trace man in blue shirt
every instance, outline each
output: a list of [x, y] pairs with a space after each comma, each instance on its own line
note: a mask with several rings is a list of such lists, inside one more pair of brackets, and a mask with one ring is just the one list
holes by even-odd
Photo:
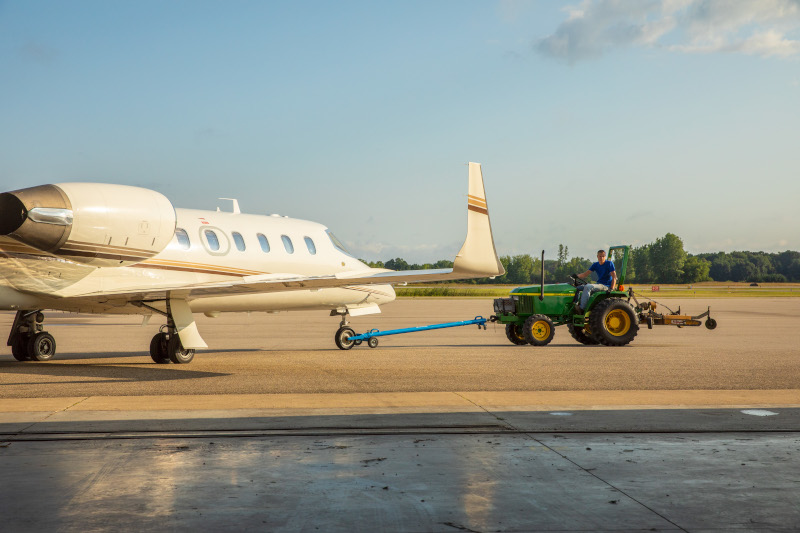
[[596, 272], [598, 276], [597, 284], [587, 284], [578, 288], [582, 291], [579, 310], [581, 312], [585, 311], [587, 305], [592, 292], [607, 290], [614, 290], [617, 283], [617, 276], [613, 262], [606, 259], [606, 254], [605, 250], [598, 250], [597, 255], [598, 261], [592, 264], [588, 271], [578, 275], [579, 278], [584, 279], [590, 276], [591, 272]]

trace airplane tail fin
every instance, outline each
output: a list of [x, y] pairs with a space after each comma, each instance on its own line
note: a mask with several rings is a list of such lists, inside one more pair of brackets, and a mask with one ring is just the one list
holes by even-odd
[[466, 239], [454, 261], [453, 274], [464, 274], [468, 277], [476, 277], [475, 275], [490, 277], [502, 275], [505, 271], [497, 255], [492, 232], [480, 163], [469, 162], [468, 214], [468, 223]]

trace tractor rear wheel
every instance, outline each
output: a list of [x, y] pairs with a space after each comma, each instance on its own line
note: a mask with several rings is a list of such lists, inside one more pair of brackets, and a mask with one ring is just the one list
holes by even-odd
[[523, 329], [523, 333], [526, 341], [534, 346], [543, 346], [549, 344], [554, 335], [554, 328], [552, 320], [545, 315], [537, 314], [529, 317], [525, 322]]
[[624, 300], [617, 298], [608, 298], [597, 303], [591, 311], [589, 317], [589, 324], [592, 335], [599, 343], [609, 346], [621, 346], [626, 345], [634, 339], [638, 332], [638, 325], [635, 312], [631, 305]]
[[513, 344], [518, 345], [523, 345], [528, 344], [522, 332], [522, 327], [517, 324], [510, 323], [506, 325], [506, 336]]
[[587, 345], [597, 345], [598, 341], [593, 337], [586, 332], [583, 327], [568, 323], [567, 327], [570, 334], [573, 338], [582, 344]]

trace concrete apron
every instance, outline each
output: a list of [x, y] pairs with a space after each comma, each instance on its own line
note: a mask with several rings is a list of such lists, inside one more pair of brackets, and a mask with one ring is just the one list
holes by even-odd
[[[0, 515], [7, 531], [140, 529], [144, 530], [385, 531], [672, 531], [795, 531], [800, 529], [800, 465], [794, 458], [800, 449], [800, 410], [778, 395], [769, 406], [727, 408], [605, 409], [602, 400], [613, 398], [597, 391], [593, 408], [582, 407], [579, 396], [538, 393], [431, 393], [420, 395], [260, 395], [256, 397], [148, 397], [0, 400]], [[531, 394], [549, 403], [534, 407]], [[728, 402], [743, 400], [734, 393]]]

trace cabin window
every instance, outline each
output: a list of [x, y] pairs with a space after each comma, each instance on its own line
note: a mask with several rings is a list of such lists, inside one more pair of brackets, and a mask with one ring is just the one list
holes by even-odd
[[282, 235], [281, 238], [283, 242], [285, 249], [287, 253], [292, 254], [294, 253], [294, 249], [293, 244], [290, 238], [286, 235]]
[[204, 231], [204, 235], [205, 235], [208, 243], [209, 249], [213, 251], [219, 251], [220, 247], [219, 239], [214, 231], [208, 229]]
[[316, 249], [315, 245], [313, 241], [310, 237], [306, 236], [304, 239], [309, 252], [312, 256], [316, 254]]
[[177, 228], [175, 232], [175, 235], [180, 248], [185, 249], [189, 249], [191, 244], [190, 245], [190, 240], [188, 234], [185, 229]]
[[346, 254], [352, 256], [341, 241], [331, 232], [329, 230], [325, 230], [330, 239], [332, 243], [337, 249]]
[[245, 251], [246, 247], [244, 240], [241, 234], [237, 232], [232, 232], [232, 236], [236, 246], [239, 251]]
[[270, 252], [270, 246], [267, 237], [261, 233], [257, 234], [257, 238], [260, 244], [261, 248], [263, 252], [268, 253]]

